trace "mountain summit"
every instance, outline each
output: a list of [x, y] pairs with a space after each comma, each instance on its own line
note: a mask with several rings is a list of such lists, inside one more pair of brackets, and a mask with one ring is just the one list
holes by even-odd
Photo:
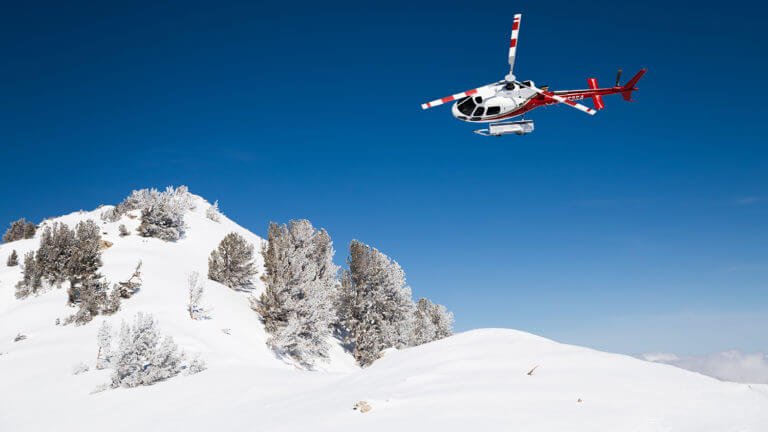
[[[380, 351], [370, 366], [360, 367], [361, 359], [339, 333], [323, 336], [324, 357], [309, 367], [279, 352], [254, 305], [268, 289], [261, 277], [267, 272], [261, 252], [268, 243], [218, 212], [218, 208], [197, 195], [187, 194], [179, 221], [124, 203], [46, 220], [34, 230], [26, 221], [0, 250], [0, 431], [74, 430], [85, 431], [187, 430], [368, 431], [418, 430], [625, 431], [757, 432], [768, 429], [768, 386], [728, 383], [671, 366], [559, 343], [519, 331], [503, 329], [481, 329], [448, 336], [442, 335]], [[72, 230], [90, 220], [98, 226], [99, 280], [104, 306], [81, 321], [67, 320], [84, 307], [87, 277], [78, 278], [78, 289], [48, 285], [19, 298], [17, 285], [24, 279], [25, 256], [42, 248], [46, 228], [65, 223]], [[212, 257], [224, 238], [233, 233], [253, 247], [253, 275], [246, 286], [233, 287], [207, 278]], [[142, 373], [163, 364], [172, 372], [159, 368], [152, 385], [110, 385], [116, 374], [108, 351], [131, 355], [139, 351], [124, 348], [145, 340], [158, 341], [152, 360], [135, 361]], [[359, 249], [360, 256], [390, 265], [395, 276], [400, 266], [364, 244]], [[441, 312], [437, 305], [419, 302], [410, 306], [417, 315], [419, 310]], [[439, 313], [425, 322], [440, 326]], [[19, 264], [5, 265], [14, 251]], [[341, 281], [333, 290], [356, 281]], [[88, 234], [74, 229], [72, 237]]]

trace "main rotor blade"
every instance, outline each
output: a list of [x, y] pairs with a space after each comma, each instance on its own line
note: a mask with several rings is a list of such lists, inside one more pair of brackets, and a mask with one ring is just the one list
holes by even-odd
[[577, 109], [588, 114], [593, 115], [596, 113], [596, 110], [587, 107], [547, 91], [546, 92], [532, 85], [529, 85], [516, 81], [517, 84], [531, 89], [545, 97], [567, 105]]
[[502, 83], [503, 81], [493, 83], [489, 84], [474, 89], [459, 93], [446, 97], [423, 104], [421, 106], [424, 110], [449, 102], [453, 101], [458, 100], [465, 97], [474, 95], [489, 87]]
[[516, 54], [517, 42], [519, 33], [519, 29], [521, 18], [521, 14], [515, 14], [514, 17], [509, 50], [509, 60], [510, 70], [509, 74], [512, 75], [513, 71]]

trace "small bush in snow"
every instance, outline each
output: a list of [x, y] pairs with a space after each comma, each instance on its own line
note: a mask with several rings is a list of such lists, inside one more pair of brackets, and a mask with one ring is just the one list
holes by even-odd
[[78, 375], [82, 373], [90, 371], [89, 370], [89, 366], [83, 362], [81, 362], [75, 365], [74, 365], [72, 370], [74, 375]]
[[198, 272], [193, 272], [188, 275], [188, 283], [189, 301], [188, 308], [191, 319], [195, 320], [204, 317], [205, 311], [200, 304], [204, 291], [204, 284]]
[[207, 369], [207, 366], [204, 360], [202, 360], [199, 356], [195, 356], [189, 363], [186, 367], [184, 373], [186, 375], [192, 375], [203, 371]]
[[271, 224], [268, 233], [268, 246], [262, 251], [266, 271], [262, 278], [266, 286], [265, 292], [253, 306], [261, 316], [267, 331], [272, 335], [266, 343], [278, 352], [286, 354], [306, 367], [310, 367], [319, 359], [327, 358], [329, 345], [327, 341], [331, 334], [331, 326], [334, 320], [334, 303], [337, 293], [337, 281], [338, 267], [332, 263], [334, 251], [330, 237], [325, 230], [316, 230], [308, 220], [295, 220], [286, 225]]
[[218, 222], [219, 222], [221, 217], [221, 213], [218, 207], [218, 201], [215, 201], [214, 204], [209, 207], [206, 211], [206, 217], [213, 221]]
[[124, 224], [120, 224], [118, 229], [119, 231], [119, 236], [122, 237], [129, 236], [130, 234], [130, 233]]
[[12, 250], [11, 254], [8, 257], [7, 262], [6, 262], [8, 267], [12, 267], [18, 265], [18, 254], [16, 250]]
[[141, 278], [141, 273], [142, 261], [140, 260], [131, 276], [128, 280], [119, 282], [118, 283], [116, 288], [120, 297], [126, 299], [131, 297], [135, 292], [139, 290], [143, 282]]
[[36, 227], [32, 222], [28, 222], [23, 218], [19, 219], [19, 220], [12, 222], [10, 227], [2, 237], [2, 242], [7, 243], [23, 239], [29, 239], [34, 237], [36, 231]]
[[250, 243], [237, 233], [231, 233], [226, 235], [219, 245], [217, 249], [211, 252], [209, 259], [209, 264], [208, 277], [212, 280], [222, 283], [230, 288], [238, 288], [248, 286], [252, 277], [257, 273], [253, 262], [254, 248]]
[[132, 325], [123, 322], [120, 333], [118, 349], [114, 356], [111, 385], [113, 388], [120, 387], [134, 387], [142, 385], [150, 385], [177, 375], [182, 371], [183, 354], [179, 352], [173, 338], [169, 336], [162, 339], [152, 314], [137, 313]]

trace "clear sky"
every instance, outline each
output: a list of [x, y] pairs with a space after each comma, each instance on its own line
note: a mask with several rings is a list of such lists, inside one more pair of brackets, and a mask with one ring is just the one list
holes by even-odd
[[[337, 246], [337, 263], [342, 264], [353, 237], [373, 245], [402, 263], [415, 296], [427, 296], [455, 311], [457, 331], [483, 327], [513, 327], [570, 343], [627, 353], [656, 350], [693, 354], [731, 349], [768, 351], [768, 164], [764, 6], [736, 1], [723, 8], [702, 2], [428, 2], [185, 2], [89, 2], [6, 4], [0, 17], [0, 222], [23, 217], [34, 220], [118, 202], [134, 188], [185, 184], [210, 201], [218, 200], [226, 215], [263, 237], [269, 222], [303, 217], [328, 230]], [[592, 117], [560, 105], [532, 112], [537, 130], [529, 136], [496, 138], [474, 136], [473, 127], [451, 117], [448, 105], [422, 112], [419, 104], [501, 79], [506, 74], [509, 31], [514, 13], [523, 13], [516, 68], [517, 76], [556, 89], [585, 88], [588, 76], [608, 87], [621, 67], [627, 79], [644, 66], [649, 68], [632, 105], [615, 96], [605, 97], [606, 109]]]

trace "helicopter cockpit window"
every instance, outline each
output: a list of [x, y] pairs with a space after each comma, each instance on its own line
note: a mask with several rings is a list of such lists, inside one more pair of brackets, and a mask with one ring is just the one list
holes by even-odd
[[476, 105], [474, 103], [472, 98], [468, 97], [458, 103], [458, 111], [467, 116], [471, 116], [473, 111], [474, 110]]
[[485, 110], [483, 107], [479, 107], [475, 110], [474, 115], [474, 116], [479, 117], [479, 116], [483, 116]]
[[482, 102], [482, 97], [478, 96], [477, 95], [474, 99], [476, 104], [481, 104]]
[[493, 107], [488, 107], [487, 114], [488, 115], [495, 115], [500, 113], [500, 107], [498, 106], [491, 106]]

